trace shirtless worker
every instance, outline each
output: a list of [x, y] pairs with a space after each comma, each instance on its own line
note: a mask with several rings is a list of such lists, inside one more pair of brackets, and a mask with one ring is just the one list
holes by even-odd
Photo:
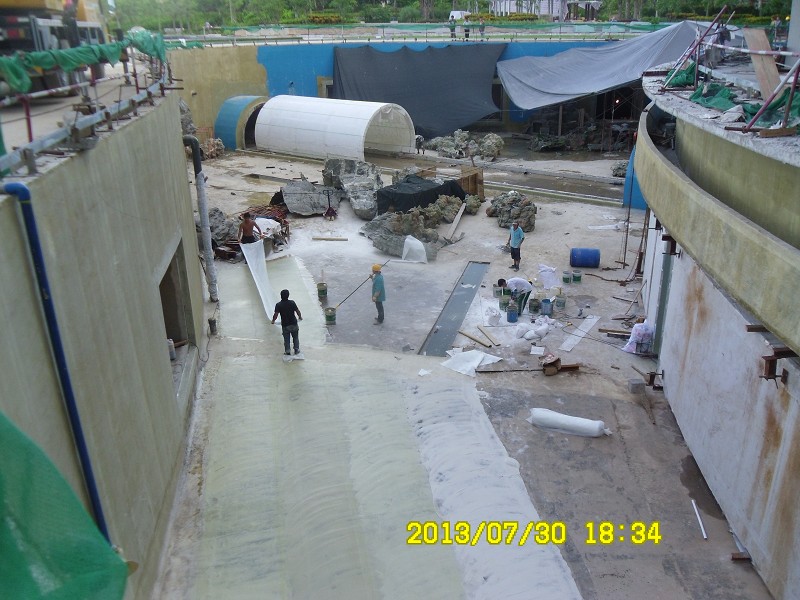
[[[245, 212], [243, 215], [243, 220], [239, 226], [237, 238], [239, 242], [247, 244], [256, 242], [263, 234], [260, 228], [252, 218], [250, 212]], [[254, 229], [258, 231], [259, 237], [257, 238], [254, 234]]]

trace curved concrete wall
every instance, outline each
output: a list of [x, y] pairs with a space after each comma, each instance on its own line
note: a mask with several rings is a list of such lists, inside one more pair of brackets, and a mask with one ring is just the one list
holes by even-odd
[[[797, 296], [800, 277], [800, 250], [771, 234], [710, 194], [667, 160], [654, 145], [647, 132], [645, 112], [640, 122], [634, 168], [640, 176], [640, 186], [648, 204], [668, 231], [716, 283], [796, 352], [800, 354], [800, 311], [788, 309]], [[707, 170], [717, 170], [718, 153], [710, 153], [706, 158]], [[780, 191], [765, 186], [762, 193], [772, 196]], [[785, 203], [796, 202], [796, 194], [783, 197]], [[741, 169], [737, 179], [745, 179], [748, 171]], [[692, 125], [684, 124], [679, 131], [686, 131]]]
[[[763, 356], [769, 353], [770, 334], [747, 333], [746, 326], [752, 319], [737, 306], [742, 304], [785, 342], [797, 351], [799, 332], [794, 308], [800, 264], [800, 252], [736, 212], [704, 190], [671, 163], [653, 144], [647, 133], [645, 113], [640, 123], [635, 162], [642, 190], [653, 213], [679, 245], [681, 255], [666, 256], [660, 238], [649, 240], [645, 265], [648, 315], [652, 321], [663, 311], [660, 334], [659, 367], [663, 373], [665, 394], [683, 435], [708, 484], [733, 529], [750, 554], [756, 568], [775, 599], [786, 600], [800, 597], [800, 528], [796, 500], [800, 493], [800, 367], [795, 359], [780, 359], [777, 370], [789, 374], [786, 382], [762, 380]], [[706, 171], [718, 170], [717, 153], [706, 156]], [[763, 193], [772, 195], [778, 192], [764, 183]], [[686, 122], [677, 130], [696, 132]], [[663, 284], [668, 292], [662, 296], [658, 288]], [[734, 179], [747, 176], [742, 168]]]

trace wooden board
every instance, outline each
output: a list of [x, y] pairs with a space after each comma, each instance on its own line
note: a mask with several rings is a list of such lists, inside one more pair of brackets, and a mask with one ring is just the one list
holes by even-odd
[[[775, 90], [780, 82], [780, 78], [775, 61], [775, 56], [751, 54], [751, 58], [757, 77], [761, 93], [762, 99], [767, 99]], [[748, 48], [753, 51], [772, 51], [771, 47], [764, 29], [744, 28], [740, 30], [744, 35]]]
[[466, 207], [466, 202], [463, 202], [448, 232], [445, 236], [445, 240], [451, 240], [454, 234], [462, 216]]
[[483, 325], [477, 325], [478, 329], [489, 339], [492, 344], [496, 346], [500, 346], [500, 342], [499, 342], [491, 335], [490, 334]]

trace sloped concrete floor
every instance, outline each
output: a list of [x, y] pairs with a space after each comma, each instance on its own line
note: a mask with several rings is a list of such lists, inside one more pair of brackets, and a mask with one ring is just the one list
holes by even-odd
[[[511, 274], [508, 256], [499, 249], [508, 234], [482, 213], [462, 219], [463, 241], [443, 249], [430, 265], [389, 262], [384, 271], [387, 286], [386, 323], [375, 327], [368, 282], [337, 309], [337, 322], [324, 332], [321, 308], [314, 299], [316, 281], [328, 283], [328, 306], [336, 306], [368, 276], [371, 264], [388, 260], [356, 232], [361, 224], [344, 204], [337, 221], [295, 218], [289, 257], [267, 261], [276, 290], [288, 285], [306, 317], [300, 327], [306, 361], [283, 365], [279, 332], [266, 324], [244, 263], [220, 266], [220, 336], [213, 338], [195, 417], [192, 457], [165, 566], [160, 597], [191, 598], [233, 597], [398, 598], [413, 597], [499, 597], [474, 581], [458, 554], [443, 546], [407, 547], [404, 528], [408, 520], [445, 520], [447, 515], [434, 497], [435, 479], [426, 479], [420, 452], [414, 445], [407, 414], [395, 404], [417, 386], [455, 380], [480, 397], [486, 414], [509, 456], [519, 462], [519, 470], [538, 519], [565, 522], [568, 541], [558, 547], [583, 598], [770, 598], [752, 566], [729, 561], [736, 549], [725, 520], [698, 473], [661, 392], [646, 392], [656, 423], [651, 423], [642, 398], [627, 393], [626, 380], [640, 377], [632, 367], [654, 371], [655, 361], [621, 352], [624, 341], [603, 337], [597, 327], [619, 328], [621, 322], [609, 319], [631, 305], [612, 296], [633, 299], [640, 282], [619, 285], [632, 270], [620, 265], [623, 240], [621, 231], [587, 229], [625, 218], [625, 210], [612, 206], [540, 201], [536, 232], [527, 233], [520, 275], [535, 279], [539, 262], [565, 270], [571, 247], [599, 247], [604, 269], [584, 269], [583, 283], [564, 285], [568, 301], [561, 321], [578, 325], [578, 308], [602, 319], [562, 361], [581, 363], [580, 371], [549, 377], [527, 370], [478, 375], [474, 380], [439, 367], [440, 359], [415, 355], [468, 260], [491, 261], [489, 272], [465, 320], [464, 330], [476, 334], [488, 307], [496, 307], [490, 284]], [[269, 165], [291, 177], [304, 169], [309, 180], [321, 179], [318, 168], [264, 157], [235, 155], [205, 166], [213, 203], [236, 213], [276, 190], [243, 181], [243, 173]], [[605, 421], [614, 435], [602, 438], [579, 438], [540, 431], [525, 421], [532, 406]], [[484, 350], [505, 359], [496, 368], [537, 368], [529, 343], [518, 340], [511, 325], [490, 329], [502, 346]], [[358, 438], [352, 422], [377, 411], [392, 425], [388, 447], [383, 436]], [[660, 543], [633, 544], [619, 525], [659, 522]], [[613, 544], [587, 544], [586, 523], [608, 521], [618, 527]], [[632, 211], [627, 263], [634, 263], [644, 213]], [[386, 496], [363, 511], [358, 489], [387, 489]], [[573, 328], [567, 326], [544, 339], [548, 351], [555, 351]], [[710, 539], [702, 540], [690, 499], [696, 499]], [[514, 597], [535, 598], [540, 590], [531, 578]], [[302, 415], [321, 412], [322, 424], [309, 431]], [[337, 501], [317, 501], [326, 481]], [[425, 396], [433, 403], [447, 403], [445, 390]], [[480, 517], [486, 521], [505, 518], [488, 507]], [[314, 241], [313, 236], [348, 237], [348, 242]], [[305, 488], [302, 477], [311, 474], [321, 487]], [[417, 375], [418, 367], [433, 371], [427, 378]], [[351, 453], [346, 460], [336, 450], [347, 447]], [[473, 344], [459, 335], [456, 345]]]

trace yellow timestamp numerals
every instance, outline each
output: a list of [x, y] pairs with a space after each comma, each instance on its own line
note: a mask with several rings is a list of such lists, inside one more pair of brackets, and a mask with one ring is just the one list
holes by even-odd
[[448, 521], [428, 521], [424, 522], [412, 521], [407, 524], [408, 537], [407, 544], [414, 545], [431, 545], [435, 544], [450, 545], [469, 545], [474, 546], [483, 541], [491, 545], [514, 545], [523, 546], [528, 542], [539, 544], [564, 544], [566, 540], [566, 525], [561, 522], [530, 521], [526, 524], [515, 521], [482, 521], [476, 524], [465, 521], [452, 522]]
[[659, 544], [662, 538], [660, 531], [660, 522], [656, 521], [648, 523], [638, 521], [627, 524], [606, 521], [598, 522], [590, 521], [585, 523], [587, 534], [585, 542], [588, 545], [600, 544], [605, 545], [628, 542], [637, 545], [651, 543], [655, 545]]

